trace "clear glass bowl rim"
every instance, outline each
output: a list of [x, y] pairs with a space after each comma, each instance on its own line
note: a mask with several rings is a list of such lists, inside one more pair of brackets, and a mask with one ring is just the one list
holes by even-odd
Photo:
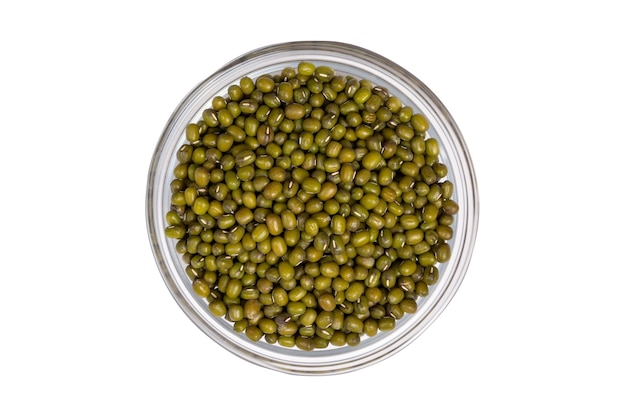
[[[337, 374], [356, 370], [376, 363], [400, 351], [426, 330], [443, 311], [456, 293], [464, 278], [470, 262], [477, 234], [479, 209], [477, 180], [470, 154], [462, 134], [448, 110], [429, 88], [410, 72], [379, 54], [352, 44], [328, 41], [300, 41], [275, 44], [255, 49], [232, 60], [201, 82], [184, 97], [169, 119], [155, 148], [149, 169], [146, 193], [146, 220], [149, 239], [154, 257], [165, 284], [178, 305], [196, 326], [223, 348], [245, 360], [266, 368], [291, 374], [312, 375]], [[182, 141], [185, 125], [200, 117], [200, 112], [209, 105], [211, 98], [218, 94], [226, 94], [227, 87], [244, 75], [257, 76], [303, 60], [344, 69], [353, 75], [371, 79], [382, 79], [389, 91], [401, 97], [405, 105], [412, 105], [428, 117], [442, 148], [442, 154], [447, 155], [451, 173], [455, 176], [455, 198], [461, 207], [456, 221], [452, 260], [445, 265], [438, 284], [418, 312], [393, 331], [371, 339], [368, 343], [353, 347], [319, 350], [307, 352], [251, 341], [219, 324], [222, 319], [213, 317], [205, 312], [206, 306], [198, 302], [189, 286], [189, 280], [180, 269], [181, 265], [172, 243], [165, 238], [163, 233], [168, 181], [168, 170], [173, 162], [174, 152]]]

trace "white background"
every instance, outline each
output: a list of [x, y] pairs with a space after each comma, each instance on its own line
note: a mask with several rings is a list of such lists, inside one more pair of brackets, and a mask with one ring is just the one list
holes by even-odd
[[[4, 245], [0, 257], [0, 416], [213, 415], [220, 410], [237, 415], [391, 415], [456, 416], [573, 415], [625, 416], [626, 375], [624, 238], [624, 160], [626, 75], [624, 13], [618, 1], [400, 2], [376, 1], [253, 2], [249, 1], [110, 2], [3, 2], [0, 8], [0, 118], [3, 127], [0, 148], [0, 228]], [[409, 347], [381, 363], [353, 373], [328, 377], [299, 377], [267, 370], [239, 359], [215, 344], [188, 320], [165, 288], [151, 253], [145, 225], [145, 185], [152, 152], [170, 114], [189, 90], [229, 60], [257, 47], [292, 40], [334, 40], [356, 44], [382, 54], [414, 73], [444, 102], [463, 132], [477, 171], [480, 196], [480, 227], [472, 262], [460, 290], [439, 319]]]

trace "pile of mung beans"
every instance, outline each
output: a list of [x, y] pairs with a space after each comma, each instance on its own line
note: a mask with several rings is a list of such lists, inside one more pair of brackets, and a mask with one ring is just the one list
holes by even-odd
[[308, 351], [333, 346], [356, 346], [366, 337], [394, 329], [397, 320], [418, 310], [418, 302], [439, 279], [438, 265], [450, 260], [454, 217], [459, 208], [453, 197], [453, 185], [447, 178], [447, 167], [440, 161], [438, 140], [428, 136], [429, 121], [382, 87], [350, 75], [336, 74], [331, 67], [302, 61], [295, 67], [286, 67], [279, 73], [244, 78], [227, 88], [227, 94], [213, 98], [210, 107], [204, 110], [201, 119], [186, 126], [186, 141], [179, 149], [171, 183], [171, 209], [166, 213], [166, 237], [174, 239], [196, 295], [206, 300], [209, 311], [233, 324], [234, 331], [243, 333], [250, 339]]

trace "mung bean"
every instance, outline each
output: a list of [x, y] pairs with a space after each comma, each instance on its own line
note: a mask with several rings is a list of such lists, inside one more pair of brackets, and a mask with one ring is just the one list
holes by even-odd
[[177, 151], [170, 196], [171, 207], [166, 216], [165, 237], [174, 239], [195, 295], [206, 300], [208, 311], [231, 322], [234, 330], [257, 342], [263, 341], [306, 351], [334, 346], [355, 346], [382, 331], [391, 331], [405, 314], [417, 313], [420, 300], [439, 279], [438, 266], [453, 257], [454, 217], [461, 209], [454, 199], [455, 189], [440, 158], [441, 150], [438, 140], [429, 135], [430, 123], [424, 115], [405, 105], [384, 87], [347, 75], [337, 74], [333, 68], [302, 61], [295, 67], [287, 67], [277, 74], [243, 78], [227, 88], [227, 95], [214, 97], [200, 119], [186, 125], [183, 143]]

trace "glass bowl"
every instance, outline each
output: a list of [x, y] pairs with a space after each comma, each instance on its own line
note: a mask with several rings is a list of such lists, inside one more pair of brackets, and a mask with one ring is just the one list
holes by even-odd
[[[180, 103], [168, 121], [155, 149], [148, 174], [146, 208], [148, 236], [155, 259], [165, 284], [180, 307], [194, 324], [220, 346], [243, 359], [260, 366], [291, 374], [337, 374], [356, 370], [376, 363], [400, 351], [425, 331], [442, 312], [454, 296], [462, 282], [471, 258], [478, 226], [478, 198], [476, 177], [468, 149], [460, 131], [449, 112], [431, 90], [407, 70], [378, 54], [354, 45], [334, 42], [317, 42], [311, 41], [276, 44], [254, 50], [229, 62], [194, 88]], [[206, 300], [200, 298], [194, 293], [181, 256], [176, 252], [174, 239], [167, 238], [163, 232], [166, 226], [165, 215], [170, 209], [170, 184], [177, 161], [176, 154], [179, 147], [186, 142], [185, 132], [187, 124], [201, 119], [203, 110], [211, 106], [211, 100], [217, 95], [226, 96], [228, 85], [237, 84], [244, 75], [254, 79], [261, 75], [280, 72], [286, 66], [297, 67], [300, 61], [309, 61], [317, 66], [326, 65], [332, 67], [336, 73], [369, 80], [375, 85], [386, 87], [391, 95], [395, 95], [406, 105], [423, 114], [430, 122], [428, 136], [438, 139], [440, 148], [440, 159], [448, 168], [448, 178], [455, 186], [453, 198], [461, 208], [455, 217], [454, 236], [449, 242], [452, 256], [449, 261], [439, 266], [439, 280], [430, 290], [428, 296], [419, 299], [417, 313], [404, 315], [396, 324], [395, 329], [364, 338], [358, 346], [332, 347], [307, 351], [248, 339], [245, 334], [235, 332], [230, 322], [209, 313]]]

